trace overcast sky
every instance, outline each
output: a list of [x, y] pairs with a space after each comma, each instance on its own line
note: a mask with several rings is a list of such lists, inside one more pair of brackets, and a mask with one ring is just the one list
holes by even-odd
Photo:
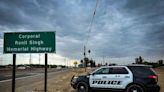
[[[103, 56], [108, 60], [120, 63], [121, 61], [126, 62], [134, 62], [134, 58], [140, 56], [147, 58], [147, 60], [154, 61], [154, 60], [163, 59], [164, 53], [164, 1], [162, 0], [99, 0], [97, 10], [90, 35], [90, 37], [86, 48], [91, 50], [91, 56], [96, 59], [100, 61]], [[96, 4], [96, 0], [1, 0], [0, 3], [0, 49], [2, 54], [3, 44], [3, 32], [7, 32], [30, 31], [56, 31], [56, 42], [57, 46], [55, 55], [50, 55], [54, 61], [63, 62], [64, 58], [66, 58], [69, 60], [75, 59], [80, 60], [83, 56], [83, 46], [85, 45], [86, 41], [89, 31], [89, 24], [91, 20], [93, 13], [94, 8]], [[3, 58], [3, 62], [7, 61], [9, 63], [11, 55], [2, 55], [1, 58]], [[30, 55], [23, 55], [23, 58], [27, 57], [27, 62]], [[58, 60], [60, 56], [61, 60]]]

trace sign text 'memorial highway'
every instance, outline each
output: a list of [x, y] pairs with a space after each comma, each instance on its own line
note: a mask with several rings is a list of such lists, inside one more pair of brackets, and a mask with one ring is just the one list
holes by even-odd
[[10, 32], [8, 33], [4, 33], [4, 53], [51, 53], [55, 52], [56, 48], [55, 50], [55, 32]]

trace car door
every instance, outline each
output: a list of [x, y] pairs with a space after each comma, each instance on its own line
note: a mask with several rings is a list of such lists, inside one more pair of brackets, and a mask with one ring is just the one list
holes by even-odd
[[109, 75], [111, 76], [108, 76], [108, 85], [106, 85], [106, 88], [112, 88], [121, 89], [125, 89], [126, 86], [133, 81], [133, 80], [132, 76], [133, 78], [131, 71], [130, 73], [130, 69], [129, 71], [128, 68], [121, 66], [119, 67], [110, 67], [109, 70]]
[[128, 68], [124, 67], [117, 67], [119, 66], [115, 67], [102, 68], [98, 70], [92, 74], [90, 76], [90, 87], [101, 88], [106, 88], [121, 89], [125, 89], [126, 86], [133, 81], [132, 74]]
[[105, 85], [104, 85], [107, 80], [108, 75], [109, 71], [109, 70], [108, 66], [107, 68], [102, 68], [97, 70], [91, 74], [89, 79], [90, 87], [97, 88], [104, 88]]
[[123, 85], [126, 83], [123, 83], [127, 80], [123, 80], [126, 78], [124, 78], [128, 72], [124, 67], [117, 67], [119, 66], [115, 67], [111, 66], [112, 67], [103, 68], [99, 70], [98, 70], [93, 74], [90, 76], [90, 83], [91, 87], [100, 88], [111, 88], [116, 89], [114, 88], [119, 89], [123, 89]]

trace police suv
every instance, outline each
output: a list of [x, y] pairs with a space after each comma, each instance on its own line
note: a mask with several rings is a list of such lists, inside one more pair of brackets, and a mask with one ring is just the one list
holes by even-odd
[[142, 65], [128, 65], [126, 66], [105, 66], [101, 67], [90, 73], [86, 75], [74, 76], [72, 77], [71, 82], [71, 86], [79, 92], [87, 92], [91, 90], [119, 90], [127, 92], [159, 92], [160, 90], [160, 88], [157, 83], [158, 79], [158, 77], [155, 73], [150, 67]]

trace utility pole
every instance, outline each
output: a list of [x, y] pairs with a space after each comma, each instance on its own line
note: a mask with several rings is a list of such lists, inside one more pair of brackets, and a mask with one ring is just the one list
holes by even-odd
[[86, 57], [86, 48], [84, 44], [84, 61], [85, 73], [86, 71], [86, 65], [87, 67], [86, 63], [87, 64], [85, 59]]
[[69, 61], [67, 59], [67, 63], [69, 69]]
[[86, 56], [86, 47], [84, 45], [84, 59]]
[[66, 57], [67, 69], [69, 66], [69, 64], [67, 59]]
[[30, 52], [30, 57], [29, 61], [30, 68], [31, 70], [32, 64], [31, 66], [32, 62], [31, 56], [32, 58], [31, 54]]
[[68, 63], [67, 58], [65, 58], [66, 62], [66, 68], [68, 68]]
[[3, 57], [1, 53], [0, 60], [2, 62], [1, 65], [3, 65]]
[[89, 55], [88, 58], [90, 65], [91, 68], [91, 62], [90, 64], [91, 57], [90, 52], [91, 54], [91, 50], [88, 50]]
[[41, 55], [39, 53], [39, 66], [40, 64], [40, 57]]
[[104, 56], [103, 54], [103, 63], [105, 66], [105, 61]]
[[65, 57], [65, 69], [67, 66], [67, 62]]

